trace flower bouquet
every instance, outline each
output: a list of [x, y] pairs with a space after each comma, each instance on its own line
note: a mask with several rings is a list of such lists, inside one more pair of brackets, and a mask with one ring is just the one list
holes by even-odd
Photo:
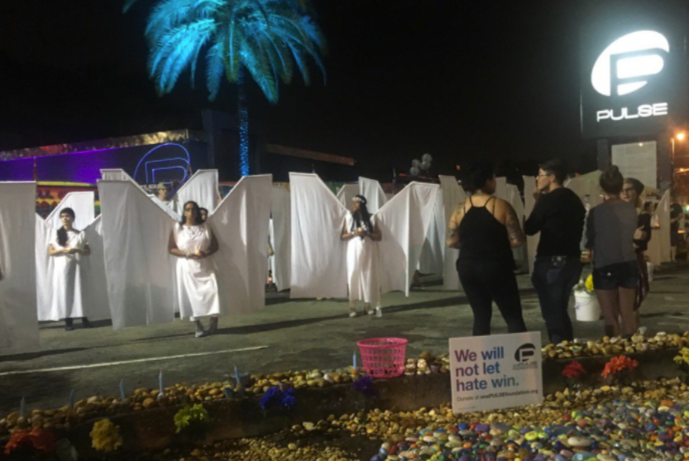
[[574, 286], [574, 292], [576, 319], [580, 321], [598, 321], [600, 317], [600, 306], [596, 297], [595, 292], [592, 275], [590, 275], [584, 280], [580, 280], [578, 284]]

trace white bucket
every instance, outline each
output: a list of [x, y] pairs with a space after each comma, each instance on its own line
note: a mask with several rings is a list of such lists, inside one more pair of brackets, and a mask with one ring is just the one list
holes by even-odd
[[593, 295], [583, 292], [574, 292], [576, 320], [584, 322], [598, 321], [601, 313], [599, 304], [595, 294]]
[[646, 263], [647, 265], [648, 279], [649, 283], [653, 281], [654, 266], [652, 262], [651, 261], [647, 261]]

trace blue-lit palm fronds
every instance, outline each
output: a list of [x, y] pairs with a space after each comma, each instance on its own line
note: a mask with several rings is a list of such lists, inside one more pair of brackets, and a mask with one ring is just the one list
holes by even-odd
[[[246, 69], [271, 103], [277, 103], [279, 96], [278, 88], [280, 80], [287, 85], [291, 82], [296, 68], [308, 86], [311, 79], [307, 63], [308, 58], [314, 61], [325, 78], [325, 71], [321, 58], [326, 46], [321, 31], [308, 14], [306, 0], [163, 0], [153, 8], [148, 20], [146, 35], [150, 44], [149, 73], [161, 95], [172, 91], [180, 75], [187, 69], [191, 69], [193, 85], [196, 68], [201, 53], [205, 52], [206, 72], [206, 81], [211, 101], [218, 95], [223, 74], [230, 83], [237, 83], [240, 73]], [[129, 7], [138, 0], [125, 0], [125, 11]]]

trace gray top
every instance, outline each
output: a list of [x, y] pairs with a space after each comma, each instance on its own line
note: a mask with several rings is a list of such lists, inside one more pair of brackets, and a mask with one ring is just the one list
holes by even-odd
[[601, 268], [613, 264], [637, 260], [633, 244], [633, 236], [637, 226], [637, 212], [632, 204], [619, 200], [609, 202], [605, 202], [591, 209], [588, 216], [586, 226], [587, 248], [593, 249], [593, 268]]

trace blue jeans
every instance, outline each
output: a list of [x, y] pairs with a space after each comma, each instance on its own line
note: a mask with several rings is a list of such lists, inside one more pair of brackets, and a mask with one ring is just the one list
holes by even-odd
[[542, 314], [545, 321], [550, 342], [556, 344], [565, 340], [572, 341], [574, 337], [572, 323], [568, 313], [568, 305], [573, 288], [579, 280], [582, 269], [580, 260], [576, 257], [568, 257], [563, 265], [559, 266], [553, 262], [551, 257], [540, 257], [535, 260], [534, 272], [532, 276], [532, 283], [537, 292]]

